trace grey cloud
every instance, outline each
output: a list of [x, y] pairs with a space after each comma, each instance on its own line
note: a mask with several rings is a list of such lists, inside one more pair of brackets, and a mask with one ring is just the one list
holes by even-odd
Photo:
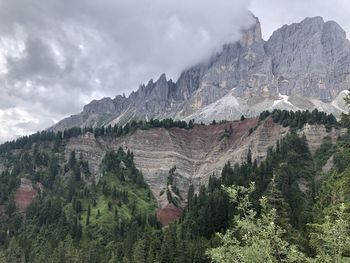
[[18, 59], [9, 57], [7, 61], [8, 68], [9, 72], [9, 77], [17, 81], [25, 80], [29, 78], [34, 78], [38, 76], [44, 75], [46, 77], [51, 77], [59, 75], [62, 72], [49, 46], [44, 43], [41, 39], [36, 39], [28, 38], [25, 46], [24, 57]]
[[6, 70], [0, 69], [0, 122], [4, 128], [8, 127], [8, 134], [0, 134], [0, 141], [28, 132], [46, 128], [64, 116], [80, 111], [83, 105], [93, 99], [130, 92], [151, 78], [156, 78], [164, 72], [175, 80], [183, 69], [208, 57], [225, 43], [238, 39], [240, 30], [251, 23], [247, 12], [250, 0], [218, 0], [214, 2], [210, 0], [90, 0], [49, 0], [45, 1], [27, 0], [0, 0], [0, 59], [4, 57]]

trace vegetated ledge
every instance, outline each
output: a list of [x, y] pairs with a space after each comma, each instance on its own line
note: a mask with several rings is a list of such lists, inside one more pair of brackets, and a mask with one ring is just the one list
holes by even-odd
[[310, 112], [309, 110], [303, 111], [299, 111], [293, 112], [295, 111], [280, 110], [276, 109], [271, 112], [265, 111], [260, 114], [260, 120], [264, 120], [269, 116], [271, 116], [274, 122], [280, 124], [284, 127], [289, 127], [293, 129], [302, 129], [306, 123], [311, 125], [316, 124], [321, 124], [325, 125], [327, 131], [333, 127], [337, 128], [342, 126], [337, 120], [333, 114], [328, 114], [324, 112], [319, 111], [316, 109]]
[[[55, 141], [63, 139], [67, 139], [81, 135], [88, 132], [92, 133], [96, 136], [108, 135], [118, 137], [134, 132], [139, 129], [146, 130], [154, 128], [163, 128], [167, 129], [177, 127], [183, 129], [192, 129], [194, 126], [199, 125], [205, 126], [205, 123], [195, 123], [194, 120], [187, 121], [174, 120], [170, 118], [162, 120], [152, 119], [149, 121], [138, 121], [134, 120], [122, 126], [118, 126], [117, 124], [93, 128], [94, 127], [75, 127], [56, 132], [44, 130], [31, 135], [25, 136], [9, 142], [6, 142], [0, 146], [0, 154], [12, 149], [20, 149], [31, 144], [32, 143], [40, 141]], [[319, 111], [316, 109], [311, 112], [309, 110], [303, 111], [296, 111], [278, 110], [276, 109], [271, 112], [269, 111], [265, 111], [260, 114], [259, 119], [261, 121], [271, 116], [274, 122], [280, 124], [284, 127], [289, 127], [293, 129], [301, 129], [306, 124], [323, 124], [328, 129], [332, 127], [343, 127], [336, 119], [333, 114], [329, 114]], [[208, 125], [214, 125], [227, 123], [227, 120], [218, 121], [214, 120]], [[222, 137], [229, 136], [230, 131], [226, 130]], [[242, 115], [241, 122], [245, 119]], [[232, 122], [237, 122], [237, 120]]]
[[[192, 120], [187, 123], [186, 121], [175, 121], [172, 119], [156, 120], [158, 119], [152, 119], [149, 121], [132, 121], [122, 126], [114, 125], [105, 126], [93, 128], [94, 127], [75, 127], [56, 132], [46, 130], [32, 134], [33, 135], [24, 136], [12, 141], [6, 142], [0, 146], [0, 153], [6, 152], [8, 150], [16, 149], [20, 149], [33, 143], [41, 141], [56, 141], [64, 139], [67, 139], [88, 133], [92, 133], [96, 136], [100, 136], [107, 135], [118, 137], [131, 133], [139, 129], [146, 130], [154, 128], [164, 128], [168, 129], [170, 128], [177, 127], [183, 129], [192, 129], [195, 125]], [[200, 125], [204, 125], [203, 123]]]

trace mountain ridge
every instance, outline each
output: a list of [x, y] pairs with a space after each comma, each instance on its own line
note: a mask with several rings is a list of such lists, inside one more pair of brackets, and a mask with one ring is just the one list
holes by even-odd
[[256, 22], [249, 29], [243, 30], [241, 40], [234, 43], [225, 44], [220, 52], [207, 61], [183, 71], [177, 81], [167, 80], [166, 75], [162, 74], [157, 81], [150, 80], [147, 85], [141, 85], [137, 91], [133, 91], [128, 97], [118, 95], [114, 99], [108, 98], [93, 101], [85, 106], [82, 112], [62, 120], [49, 129], [56, 131], [75, 126], [83, 127], [88, 126], [96, 127], [111, 124], [118, 124], [122, 125], [132, 120], [173, 118], [183, 120], [193, 119], [197, 122], [203, 122], [207, 123], [214, 119], [236, 120], [242, 115], [254, 117], [264, 110], [280, 109], [303, 110], [315, 108], [338, 115], [347, 108], [341, 99], [347, 94], [346, 90], [350, 88], [350, 42], [346, 38], [346, 33], [335, 21], [325, 21], [320, 17], [305, 19], [299, 23], [284, 26], [276, 30], [267, 41], [263, 40], [261, 33], [261, 27], [258, 18], [254, 18]]

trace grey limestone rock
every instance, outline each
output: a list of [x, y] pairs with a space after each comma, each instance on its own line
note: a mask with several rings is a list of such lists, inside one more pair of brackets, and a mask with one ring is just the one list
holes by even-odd
[[284, 26], [274, 32], [268, 41], [262, 40], [260, 22], [255, 16], [255, 23], [249, 28], [242, 31], [241, 41], [224, 45], [221, 51], [207, 61], [183, 71], [176, 83], [168, 79], [163, 73], [157, 81], [150, 80], [147, 85], [141, 85], [137, 91], [131, 93], [128, 98], [119, 95], [113, 99], [105, 98], [86, 105], [81, 113], [65, 119], [50, 129], [59, 130], [75, 126], [97, 126], [118, 123], [122, 125], [133, 119], [170, 118], [209, 122], [215, 118], [231, 120], [237, 119], [243, 114], [247, 116], [257, 116], [262, 110], [278, 108], [292, 110], [301, 110], [317, 108], [339, 115], [345, 108], [342, 98], [350, 87], [350, 44], [343, 29], [334, 21], [325, 22], [321, 17], [306, 18], [302, 22]]

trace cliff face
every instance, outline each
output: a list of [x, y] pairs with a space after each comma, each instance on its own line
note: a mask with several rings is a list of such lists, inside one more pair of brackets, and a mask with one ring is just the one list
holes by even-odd
[[280, 93], [287, 95], [296, 95], [319, 99], [325, 102], [331, 102], [341, 91], [349, 88], [350, 74], [350, 61], [349, 42], [346, 38], [346, 33], [337, 23], [332, 21], [324, 22], [321, 17], [304, 19], [301, 23], [283, 27], [275, 32], [266, 44], [266, 50], [268, 54], [272, 59], [272, 72], [278, 79]]
[[223, 50], [206, 62], [195, 66], [184, 71], [176, 82], [167, 79], [163, 73], [157, 81], [150, 80], [147, 85], [143, 85], [128, 97], [118, 96], [113, 99], [107, 98], [87, 104], [81, 113], [63, 120], [50, 129], [55, 130], [61, 130], [75, 126], [98, 126], [112, 124], [118, 124], [122, 125], [133, 119], [168, 118], [202, 121], [207, 123], [212, 120], [234, 120], [239, 118], [242, 114], [246, 116], [257, 116], [262, 110], [278, 108], [282, 109], [301, 110], [317, 108], [321, 110], [338, 115], [347, 108], [342, 101], [350, 86], [350, 44], [343, 29], [336, 22], [330, 21], [326, 22], [321, 17], [307, 18], [301, 22], [286, 26], [275, 31], [268, 41], [264, 41], [261, 36], [261, 29], [259, 20], [255, 17], [255, 24], [246, 30], [242, 31], [241, 41], [224, 45]]
[[[196, 126], [190, 130], [176, 128], [168, 129], [161, 128], [148, 130], [138, 130], [132, 134], [117, 138], [107, 137], [96, 137], [89, 133], [66, 141], [65, 151], [67, 159], [71, 151], [75, 150], [78, 155], [82, 154], [84, 159], [89, 161], [90, 169], [97, 178], [101, 177], [99, 166], [106, 152], [110, 150], [116, 150], [120, 147], [133, 152], [136, 165], [142, 172], [146, 181], [157, 199], [160, 207], [167, 207], [166, 195], [161, 194], [166, 188], [169, 171], [175, 165], [177, 169], [175, 179], [176, 185], [180, 190], [181, 197], [186, 201], [187, 190], [191, 182], [197, 190], [199, 185], [206, 184], [211, 174], [219, 176], [224, 165], [229, 161], [233, 163], [241, 163], [245, 161], [250, 148], [254, 159], [260, 161], [264, 159], [268, 148], [274, 146], [277, 140], [286, 135], [289, 129], [276, 124], [269, 118], [259, 124], [257, 117], [240, 122], [230, 122], [218, 125]], [[327, 132], [324, 126], [320, 125], [307, 126], [299, 132], [306, 135], [311, 151], [315, 151], [319, 147], [323, 137], [329, 136], [335, 139], [345, 131], [340, 129]], [[226, 129], [232, 129], [232, 134], [227, 138], [222, 136]], [[255, 130], [250, 134], [249, 129]]]

